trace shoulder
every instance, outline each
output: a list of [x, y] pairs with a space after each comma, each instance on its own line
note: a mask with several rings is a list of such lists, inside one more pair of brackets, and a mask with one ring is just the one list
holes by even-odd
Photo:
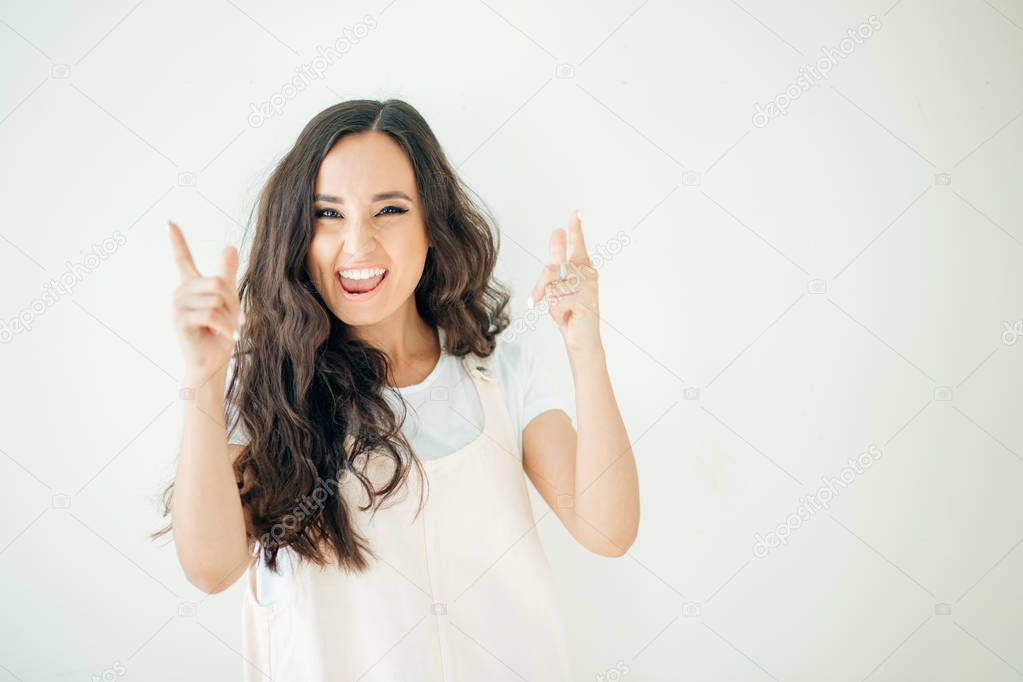
[[515, 340], [498, 335], [494, 351], [491, 356], [493, 362], [498, 370], [503, 381], [517, 385], [522, 384], [531, 371], [532, 357], [528, 349]]

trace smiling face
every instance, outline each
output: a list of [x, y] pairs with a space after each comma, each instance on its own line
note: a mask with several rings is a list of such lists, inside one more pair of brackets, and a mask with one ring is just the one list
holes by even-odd
[[384, 133], [371, 131], [343, 136], [325, 156], [317, 175], [314, 188], [314, 229], [306, 260], [307, 270], [321, 297], [334, 314], [345, 323], [352, 326], [375, 325], [392, 320], [401, 326], [416, 316], [414, 292], [422, 274], [429, 245], [423, 212], [412, 167], [404, 152], [393, 139]]

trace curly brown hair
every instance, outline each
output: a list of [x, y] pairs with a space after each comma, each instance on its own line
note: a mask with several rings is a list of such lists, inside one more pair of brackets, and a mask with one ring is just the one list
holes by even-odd
[[[459, 358], [471, 352], [484, 358], [494, 351], [497, 335], [509, 325], [506, 309], [511, 294], [493, 275], [501, 237], [495, 219], [455, 172], [430, 127], [416, 109], [398, 98], [381, 101], [360, 99], [341, 102], [322, 111], [305, 126], [291, 149], [278, 163], [259, 195], [251, 253], [238, 289], [246, 322], [232, 359], [234, 366], [226, 389], [225, 420], [230, 424], [233, 408], [250, 439], [233, 464], [240, 495], [267, 566], [275, 571], [278, 551], [285, 546], [321, 567], [331, 561], [349, 572], [366, 570], [372, 549], [352, 526], [350, 503], [339, 495], [309, 511], [304, 502], [324, 496], [323, 483], [350, 475], [360, 482], [369, 503], [359, 510], [376, 509], [403, 486], [413, 465], [423, 481], [426, 476], [383, 392], [396, 389], [385, 381], [392, 373], [386, 353], [350, 335], [350, 329], [326, 305], [308, 275], [306, 260], [314, 225], [313, 194], [317, 173], [326, 154], [345, 135], [374, 131], [386, 134], [402, 148], [413, 168], [431, 245], [414, 295], [417, 312], [430, 327], [444, 330], [444, 351]], [[394, 472], [384, 486], [375, 488], [356, 458], [369, 451], [387, 456]], [[170, 514], [173, 480], [163, 492], [164, 516]], [[150, 536], [154, 539], [172, 530], [171, 523]]]

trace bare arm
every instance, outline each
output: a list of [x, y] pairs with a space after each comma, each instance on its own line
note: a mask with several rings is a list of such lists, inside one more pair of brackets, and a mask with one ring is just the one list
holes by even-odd
[[557, 409], [537, 416], [526, 427], [523, 434], [524, 466], [528, 475], [567, 528], [583, 546], [605, 556], [622, 556], [637, 537], [640, 513], [637, 467], [629, 440], [612, 388], [603, 345], [600, 338], [597, 272], [587, 254], [578, 210], [570, 216], [568, 230], [554, 229], [549, 240], [551, 263], [545, 266], [529, 300], [548, 299], [550, 312], [565, 340], [574, 379], [578, 435], [565, 414]]
[[217, 593], [232, 585], [241, 575], [252, 559], [251, 550], [254, 542], [249, 538], [251, 523], [243, 511], [232, 463], [244, 447], [227, 443], [226, 426], [223, 420], [225, 369], [203, 383], [202, 377], [187, 376], [183, 383], [185, 388], [193, 388], [193, 398], [185, 401], [182, 437], [171, 509], [175, 544], [179, 561], [189, 581], [204, 592]]
[[251, 561], [250, 522], [244, 512], [232, 464], [244, 448], [227, 444], [225, 418], [225, 387], [228, 365], [242, 319], [235, 281], [238, 257], [232, 246], [223, 251], [221, 275], [203, 277], [196, 268], [184, 238], [176, 224], [169, 222], [168, 232], [182, 281], [174, 293], [171, 311], [185, 361], [185, 376], [181, 385], [184, 407], [183, 428], [171, 508], [173, 532], [178, 559], [189, 581], [207, 594], [222, 591], [235, 582]]
[[578, 435], [564, 412], [555, 409], [540, 414], [529, 423], [523, 433], [523, 456], [526, 473], [569, 532], [586, 548], [603, 556], [618, 557], [625, 553], [637, 536], [640, 513], [637, 469], [627, 433], [614, 396], [602, 350], [594, 353], [577, 353], [571, 357], [575, 386]]

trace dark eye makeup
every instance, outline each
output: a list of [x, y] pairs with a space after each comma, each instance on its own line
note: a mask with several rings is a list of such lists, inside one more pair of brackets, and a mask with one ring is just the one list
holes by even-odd
[[[314, 214], [316, 218], [332, 218], [341, 217], [337, 210], [332, 208], [323, 208], [315, 210]], [[408, 212], [408, 209], [392, 205], [390, 205], [383, 208], [378, 215], [400, 215]], [[384, 213], [390, 209], [394, 212]]]

